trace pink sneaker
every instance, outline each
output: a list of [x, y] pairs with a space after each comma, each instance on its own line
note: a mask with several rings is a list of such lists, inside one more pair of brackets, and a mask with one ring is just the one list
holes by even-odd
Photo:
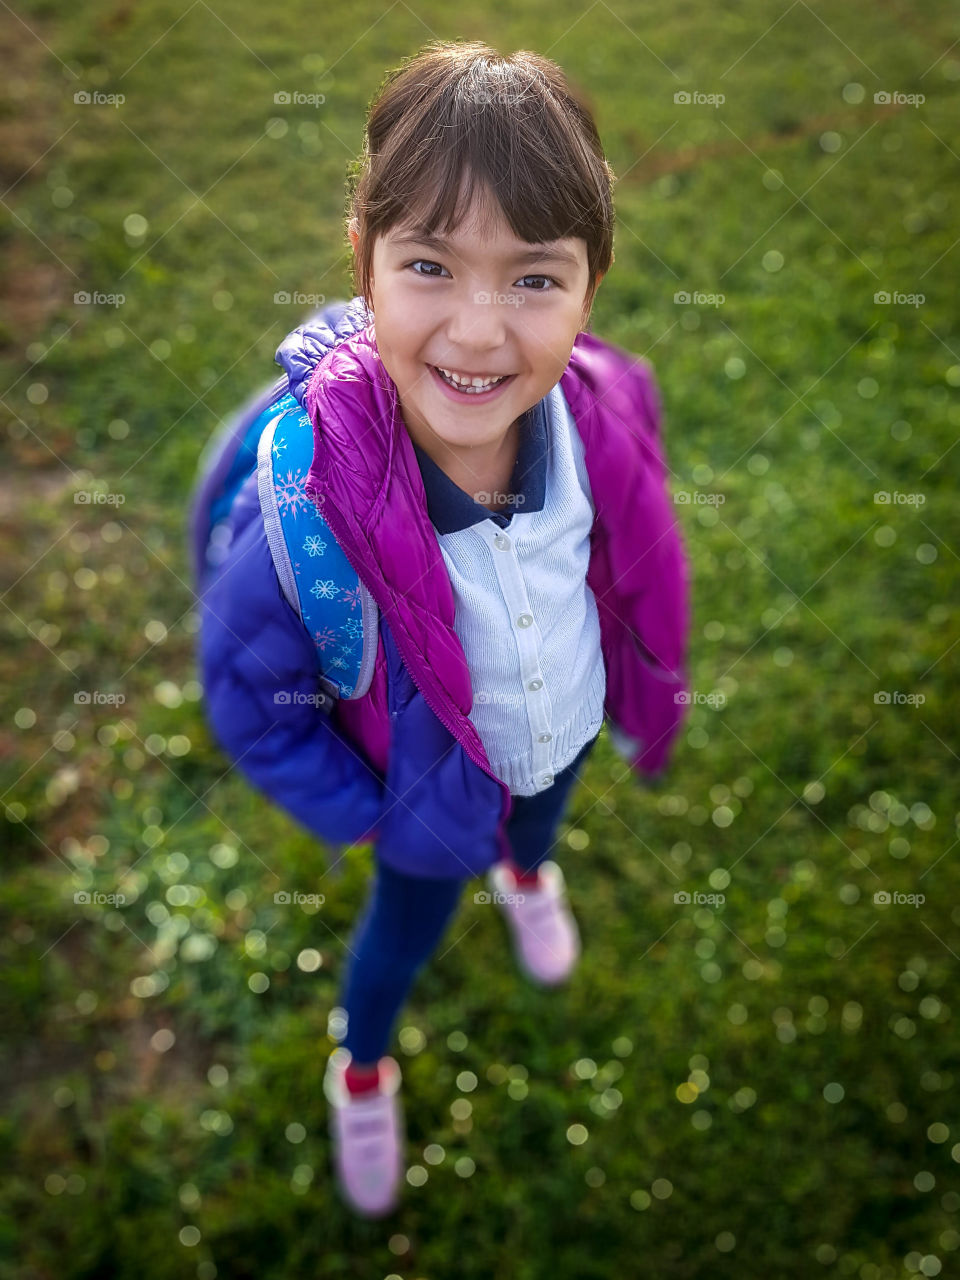
[[399, 1202], [399, 1189], [403, 1174], [403, 1112], [399, 1092], [401, 1074], [399, 1064], [392, 1056], [384, 1056], [379, 1060], [380, 1086], [379, 1091], [351, 1096], [342, 1077], [351, 1056], [346, 1047], [338, 1046], [329, 1056], [322, 1086], [329, 1105], [328, 1115], [334, 1148], [334, 1164], [341, 1193], [352, 1208], [364, 1217], [375, 1218], [391, 1212]]
[[522, 970], [537, 983], [553, 986], [564, 981], [574, 969], [580, 953], [579, 930], [566, 898], [564, 875], [559, 865], [550, 859], [540, 864], [540, 887], [517, 886], [513, 871], [503, 862], [494, 863], [487, 876], [491, 892], [503, 895], [505, 899], [496, 899], [506, 918], [513, 935], [515, 955]]

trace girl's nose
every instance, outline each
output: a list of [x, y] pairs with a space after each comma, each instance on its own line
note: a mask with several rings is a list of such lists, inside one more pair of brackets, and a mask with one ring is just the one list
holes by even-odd
[[472, 350], [482, 352], [501, 347], [506, 337], [507, 327], [506, 305], [493, 292], [476, 290], [453, 306], [447, 324], [448, 339], [453, 347], [466, 353]]

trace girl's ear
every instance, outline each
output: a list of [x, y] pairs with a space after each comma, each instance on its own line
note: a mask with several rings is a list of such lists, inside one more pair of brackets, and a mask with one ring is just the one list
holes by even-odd
[[[357, 257], [359, 241], [359, 225], [356, 218], [352, 218], [349, 222], [347, 228], [355, 259]], [[371, 316], [373, 315], [373, 308], [370, 302], [365, 300], [365, 304]]]

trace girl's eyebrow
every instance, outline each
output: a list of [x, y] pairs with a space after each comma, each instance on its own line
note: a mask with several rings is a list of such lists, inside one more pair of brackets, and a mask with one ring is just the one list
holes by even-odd
[[[507, 257], [508, 264], [523, 264], [537, 262], [553, 262], [573, 267], [580, 266], [576, 256], [570, 252], [561, 248], [543, 244]], [[452, 246], [441, 238], [424, 232], [414, 231], [392, 237], [392, 243], [398, 245], [413, 244], [429, 248], [435, 251], [456, 254]]]

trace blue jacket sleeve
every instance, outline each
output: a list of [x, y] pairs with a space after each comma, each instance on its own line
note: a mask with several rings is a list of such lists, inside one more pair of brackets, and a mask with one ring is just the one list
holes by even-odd
[[321, 709], [316, 648], [281, 590], [251, 485], [235, 504], [239, 515], [229, 552], [206, 585], [201, 597], [200, 666], [207, 717], [217, 741], [247, 779], [318, 837], [333, 844], [361, 842], [370, 838], [383, 810], [383, 782], [363, 753], [344, 737], [331, 718], [329, 697]]

